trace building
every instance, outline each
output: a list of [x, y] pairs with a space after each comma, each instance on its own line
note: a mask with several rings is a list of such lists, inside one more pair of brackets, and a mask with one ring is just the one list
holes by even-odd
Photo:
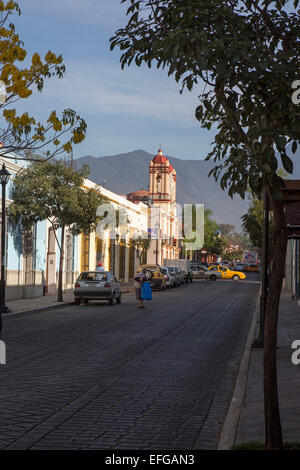
[[[164, 258], [177, 259], [180, 253], [180, 224], [176, 212], [176, 172], [160, 149], [149, 165], [149, 191], [143, 190], [131, 193], [126, 196], [117, 194], [87, 179], [83, 182], [86, 190], [96, 187], [106, 199], [111, 217], [98, 226], [97, 233], [83, 234], [75, 237], [67, 227], [65, 232], [63, 290], [71, 289], [80, 272], [87, 270], [94, 270], [99, 262], [103, 263], [104, 269], [113, 271], [119, 280], [126, 283], [132, 280], [140, 262], [133, 240], [135, 236], [151, 237], [150, 247], [140, 261], [163, 265]], [[24, 231], [21, 226], [13, 227], [7, 223], [6, 246], [6, 291], [7, 299], [34, 297], [57, 292], [60, 252], [58, 244], [61, 233], [59, 228], [55, 233], [50, 221], [41, 221], [34, 225], [30, 231]], [[11, 203], [10, 194], [14, 177], [19, 171], [26, 171], [27, 162], [18, 159], [11, 153], [10, 158], [0, 157], [0, 165], [4, 162], [11, 175], [7, 188], [7, 206]]]
[[[71, 289], [80, 272], [86, 270], [94, 270], [99, 262], [103, 263], [105, 269], [114, 271], [116, 275], [121, 281], [126, 282], [132, 279], [139, 263], [138, 257], [135, 249], [129, 241], [136, 235], [142, 233], [147, 235], [148, 223], [148, 206], [142, 202], [134, 203], [121, 196], [102, 187], [97, 186], [115, 212], [123, 213], [123, 222], [112, 235], [113, 227], [100, 229], [98, 234], [94, 233], [75, 236], [66, 228], [65, 236], [63, 286], [64, 290]], [[5, 269], [6, 267], [6, 300], [37, 297], [47, 294], [53, 294], [57, 292], [60, 251], [58, 245], [61, 233], [60, 228], [55, 233], [50, 221], [42, 221], [35, 224], [30, 231], [24, 231], [20, 225], [14, 227], [7, 223]], [[10, 195], [15, 174], [25, 170], [28, 163], [18, 159], [11, 153], [10, 158], [0, 157], [0, 164], [4, 163], [11, 176], [6, 189], [6, 202], [7, 206], [12, 202]], [[97, 185], [89, 180], [85, 180], [84, 185], [86, 189], [92, 188]]]
[[[104, 219], [103, 223], [103, 227], [99, 227], [98, 233], [82, 234], [79, 241], [77, 264], [82, 271], [95, 269], [98, 263], [102, 262], [105, 269], [114, 272], [117, 278], [124, 282], [128, 282], [133, 279], [134, 275], [139, 264], [138, 256], [134, 247], [130, 242], [135, 235], [143, 234], [147, 234], [148, 224], [148, 206], [142, 202], [134, 203], [124, 197], [112, 192], [107, 189], [97, 185], [89, 180], [85, 180], [84, 186], [88, 189], [97, 186], [103, 196], [106, 198], [114, 213], [110, 219]], [[117, 227], [113, 215], [121, 212], [123, 220]], [[108, 221], [109, 227], [106, 227]]]
[[[46, 277], [46, 273], [47, 221], [38, 222], [30, 231], [24, 231], [20, 225], [14, 227], [6, 221], [6, 248], [5, 259], [6, 281], [6, 300], [42, 296], [45, 290]], [[10, 158], [0, 157], [0, 166], [4, 163], [11, 176], [6, 188], [6, 208], [12, 201], [10, 195], [15, 175], [27, 166], [26, 162], [18, 160], [15, 154], [9, 154]]]
[[178, 259], [180, 254], [181, 236], [181, 224], [177, 216], [176, 193], [176, 171], [172, 166], [168, 158], [164, 156], [160, 148], [149, 165], [149, 190], [141, 190], [127, 194], [127, 199], [137, 204], [143, 202], [149, 205], [148, 222], [148, 231], [151, 238], [151, 244], [147, 256], [147, 262], [150, 264], [158, 264], [163, 265], [164, 258], [173, 259]]

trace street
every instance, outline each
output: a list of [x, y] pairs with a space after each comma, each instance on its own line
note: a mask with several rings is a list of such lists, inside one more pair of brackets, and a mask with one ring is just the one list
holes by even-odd
[[164, 292], [154, 292], [152, 301], [142, 310], [137, 309], [134, 294], [125, 294], [121, 304], [112, 306], [100, 302], [67, 307], [56, 310], [5, 319], [2, 337], [7, 346], [7, 364], [0, 367], [0, 449], [214, 449], [232, 394], [236, 376], [260, 287], [257, 274], [249, 274], [246, 281], [198, 281]]

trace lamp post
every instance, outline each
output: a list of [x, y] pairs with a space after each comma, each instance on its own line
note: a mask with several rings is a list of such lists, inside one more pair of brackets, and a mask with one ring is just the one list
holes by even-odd
[[6, 285], [5, 278], [5, 250], [6, 228], [6, 185], [9, 180], [10, 174], [7, 170], [3, 162], [2, 168], [0, 171], [0, 179], [2, 187], [2, 197], [1, 230], [1, 269], [0, 292], [0, 328], [2, 331], [2, 321], [1, 314], [9, 312], [5, 302], [5, 289]]

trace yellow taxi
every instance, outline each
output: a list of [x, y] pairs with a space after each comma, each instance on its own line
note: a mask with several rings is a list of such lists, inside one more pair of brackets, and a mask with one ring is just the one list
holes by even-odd
[[242, 272], [238, 271], [235, 271], [231, 270], [224, 266], [220, 265], [214, 265], [209, 268], [210, 271], [217, 271], [221, 273], [222, 279], [232, 279], [235, 281], [237, 281], [241, 279], [246, 279], [246, 275]]
[[162, 271], [160, 266], [158, 265], [143, 264], [138, 267], [137, 272], [141, 272], [140, 271], [145, 268], [147, 271], [146, 276], [149, 280], [152, 288], [157, 288], [162, 291], [162, 290], [166, 290], [166, 282], [165, 277]]

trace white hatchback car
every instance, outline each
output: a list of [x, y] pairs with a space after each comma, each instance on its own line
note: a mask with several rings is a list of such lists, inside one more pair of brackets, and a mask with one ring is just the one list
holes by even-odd
[[168, 267], [162, 267], [161, 269], [165, 277], [166, 282], [166, 286], [167, 288], [171, 288], [176, 286], [176, 278], [175, 274], [170, 271]]
[[82, 302], [86, 303], [90, 300], [108, 300], [109, 304], [113, 305], [115, 301], [121, 303], [122, 290], [119, 282], [112, 272], [87, 271], [89, 272], [82, 272], [76, 281], [73, 293], [74, 293], [74, 301], [77, 306]]

